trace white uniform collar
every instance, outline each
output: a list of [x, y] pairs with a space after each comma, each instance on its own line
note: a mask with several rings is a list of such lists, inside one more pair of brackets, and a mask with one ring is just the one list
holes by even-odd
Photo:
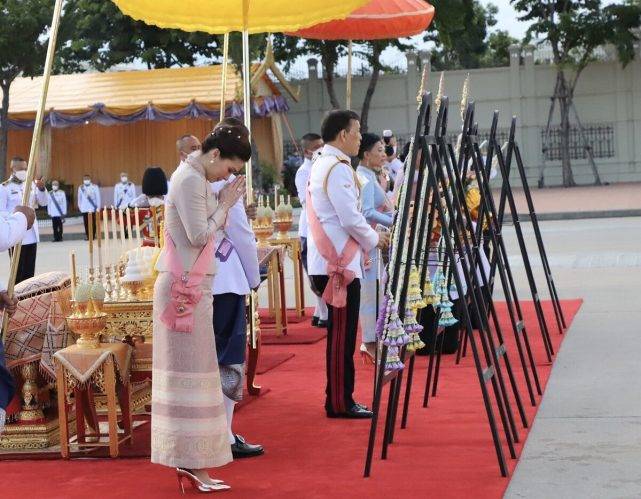
[[321, 156], [329, 156], [327, 155], [335, 156], [341, 161], [346, 161], [351, 164], [351, 159], [344, 153], [339, 149], [329, 144], [325, 144], [321, 152]]

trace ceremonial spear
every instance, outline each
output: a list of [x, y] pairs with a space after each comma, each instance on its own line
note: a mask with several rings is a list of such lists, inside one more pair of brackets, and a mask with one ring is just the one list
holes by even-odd
[[[36, 162], [44, 120], [45, 108], [49, 84], [55, 52], [55, 48], [59, 27], [62, 10], [63, 0], [56, 0], [54, 7], [52, 21], [50, 30], [40, 97], [39, 104], [37, 109], [30, 150], [27, 171], [27, 176], [24, 183], [22, 205], [28, 205], [30, 199], [32, 184], [35, 176]], [[22, 243], [19, 243], [14, 247], [11, 259], [10, 274], [7, 287], [7, 293], [11, 299], [14, 295], [15, 283], [21, 251]], [[6, 338], [8, 321], [8, 314], [4, 312], [2, 326], [2, 337], [3, 343]]]

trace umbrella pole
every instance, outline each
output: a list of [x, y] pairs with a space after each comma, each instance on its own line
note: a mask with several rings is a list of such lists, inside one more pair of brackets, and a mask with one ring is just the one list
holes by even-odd
[[[249, 56], [249, 35], [248, 30], [243, 30], [242, 34], [243, 56], [243, 84], [244, 88], [243, 95], [244, 124], [248, 129], [250, 133], [250, 141], [251, 139], [251, 72]], [[246, 164], [246, 178], [247, 202], [251, 204], [253, 197], [253, 180], [251, 160]]]
[[347, 65], [346, 88], [346, 109], [351, 109], [352, 85], [352, 72], [353, 50], [353, 45], [352, 40], [349, 40], [348, 45], [348, 58]]
[[[54, 7], [52, 20], [43, 76], [41, 93], [34, 126], [32, 139], [29, 156], [27, 175], [24, 185], [22, 204], [27, 206], [30, 199], [31, 189], [35, 174], [36, 162], [36, 155], [38, 154], [44, 119], [45, 106], [55, 50], [56, 41], [60, 22], [63, 0], [56, 0]], [[13, 297], [16, 278], [21, 251], [21, 242], [14, 247], [11, 261], [10, 274], [7, 287], [7, 292], [10, 297]], [[4, 342], [8, 321], [8, 314], [4, 312], [2, 324], [2, 339]]]
[[219, 121], [220, 123], [225, 118], [226, 104], [227, 75], [228, 52], [229, 50], [229, 33], [224, 33], [223, 50], [223, 54], [221, 84], [221, 105]]

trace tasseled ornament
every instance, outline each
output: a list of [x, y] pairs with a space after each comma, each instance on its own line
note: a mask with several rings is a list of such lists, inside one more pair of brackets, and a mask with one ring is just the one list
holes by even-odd
[[389, 294], [385, 294], [381, 305], [377, 319], [376, 328], [376, 336], [379, 340], [383, 337], [385, 326], [385, 321], [389, 314], [391, 310], [390, 305], [390, 300], [391, 296]]
[[416, 312], [410, 308], [406, 308], [404, 324], [405, 330], [409, 337], [409, 341], [406, 348], [411, 352], [423, 348], [425, 345], [420, 338], [419, 333], [424, 329], [416, 320]]
[[386, 371], [396, 371], [404, 369], [404, 365], [401, 361], [399, 355], [399, 351], [398, 347], [394, 346], [389, 346], [388, 348], [386, 361], [385, 368]]
[[406, 333], [402, 322], [398, 314], [398, 308], [392, 296], [389, 296], [388, 305], [389, 310], [388, 321], [384, 329], [383, 343], [389, 347], [396, 347], [406, 345], [409, 341], [409, 337]]
[[426, 307], [427, 305], [423, 297], [420, 285], [420, 277], [416, 266], [412, 262], [409, 277], [409, 286], [408, 291], [407, 302], [408, 306], [414, 310], [417, 310]]
[[440, 314], [439, 318], [438, 325], [444, 327], [452, 326], [459, 321], [453, 316], [452, 311], [453, 304], [450, 300], [444, 276], [441, 285], [442, 292], [441, 296], [441, 300], [439, 308], [440, 310]]

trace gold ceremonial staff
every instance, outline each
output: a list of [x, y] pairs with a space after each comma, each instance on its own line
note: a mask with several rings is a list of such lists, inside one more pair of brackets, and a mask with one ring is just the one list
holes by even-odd
[[[63, 0], [56, 0], [55, 2], [45, 63], [42, 85], [42, 89], [34, 127], [28, 162], [27, 176], [24, 185], [22, 204], [26, 206], [29, 202], [33, 180], [35, 175], [36, 154], [39, 148], [44, 118], [45, 107], [47, 96], [60, 20], [62, 10]], [[21, 242], [15, 246], [11, 260], [10, 274], [7, 290], [9, 297], [13, 297], [17, 272], [21, 251]], [[4, 343], [8, 322], [8, 314], [4, 313], [2, 325], [2, 340]]]

